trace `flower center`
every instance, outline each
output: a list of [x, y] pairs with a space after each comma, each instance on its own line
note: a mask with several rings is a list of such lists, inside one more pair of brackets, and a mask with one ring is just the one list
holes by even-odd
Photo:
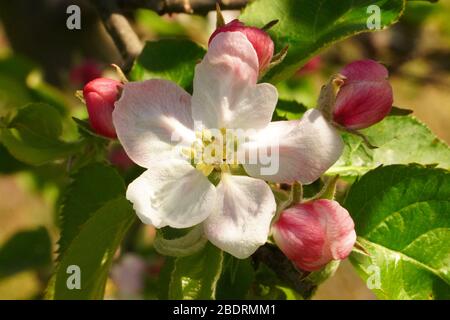
[[197, 140], [192, 144], [190, 148], [185, 149], [183, 153], [190, 159], [192, 165], [206, 176], [209, 176], [213, 170], [224, 172], [230, 172], [230, 167], [235, 167], [239, 166], [238, 155], [238, 150], [240, 143], [238, 135], [232, 130], [228, 130], [224, 128], [219, 130], [203, 129], [200, 131], [196, 131], [196, 136]]

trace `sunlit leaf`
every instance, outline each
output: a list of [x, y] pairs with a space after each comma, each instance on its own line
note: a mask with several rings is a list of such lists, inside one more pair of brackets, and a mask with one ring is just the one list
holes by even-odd
[[450, 173], [444, 170], [416, 165], [405, 166], [400, 165], [379, 168], [369, 172], [353, 185], [345, 202], [345, 206], [353, 217], [359, 244], [363, 249], [354, 251], [351, 256], [351, 261], [379, 298], [384, 299], [450, 299]]
[[82, 168], [72, 176], [72, 181], [65, 193], [65, 198], [60, 215], [61, 223], [61, 233], [58, 251], [60, 255], [64, 253], [72, 241], [82, 229], [83, 224], [99, 209], [106, 203], [125, 193], [125, 186], [123, 181], [119, 174], [111, 167], [97, 163]]
[[154, 42], [147, 42], [143, 51], [139, 57], [130, 74], [131, 79], [135, 81], [139, 81], [156, 78], [164, 79], [172, 81], [184, 88], [189, 88], [192, 84], [195, 66], [205, 53], [205, 50], [195, 43], [189, 40], [175, 39], [164, 39]]
[[171, 275], [168, 295], [169, 299], [214, 299], [216, 295], [216, 286], [222, 270], [223, 252], [208, 242], [204, 249], [190, 256], [177, 258], [174, 263], [174, 268]]
[[358, 33], [369, 31], [367, 24], [369, 18], [372, 14], [367, 7], [375, 5], [379, 7], [381, 13], [380, 17], [381, 21], [380, 27], [384, 28], [396, 22], [402, 13], [405, 5], [405, 0], [338, 0], [280, 0], [276, 1], [270, 0], [256, 0], [249, 4], [243, 12], [240, 18], [248, 24], [260, 27], [273, 20], [278, 19], [278, 23], [269, 30], [277, 49], [280, 50], [289, 44], [288, 54], [284, 61], [269, 72], [267, 78], [274, 82], [284, 79], [292, 75], [305, 63], [320, 50], [337, 41]]
[[62, 121], [60, 113], [54, 107], [40, 103], [34, 103], [26, 106], [18, 111], [17, 115], [11, 121], [6, 128], [2, 128], [0, 132], [0, 140], [12, 155], [19, 160], [26, 163], [34, 165], [40, 165], [55, 160], [61, 159], [75, 153], [80, 150], [81, 145], [78, 143], [71, 143], [63, 141], [59, 138], [62, 134]]
[[362, 142], [361, 138], [348, 134], [343, 134], [345, 145], [344, 153], [334, 166], [327, 172], [330, 174], [340, 174], [341, 176], [356, 175], [360, 175], [381, 165], [418, 163], [426, 165], [429, 164], [435, 164], [440, 168], [450, 169], [450, 149], [445, 143], [440, 140], [423, 124], [415, 118], [411, 116], [389, 116], [381, 122], [367, 129], [362, 131], [368, 138], [371, 143], [378, 147], [377, 149], [370, 149]]
[[[49, 299], [65, 300], [80, 299], [102, 299], [104, 294], [106, 282], [111, 264], [114, 256], [122, 241], [126, 233], [135, 220], [135, 215], [131, 205], [126, 199], [119, 197], [118, 199], [108, 202], [93, 214], [83, 225], [79, 233], [72, 241], [62, 257], [48, 288], [46, 297]], [[80, 289], [73, 288], [69, 286], [71, 280], [69, 277], [76, 274], [70, 272], [70, 266], [74, 266], [80, 270]]]

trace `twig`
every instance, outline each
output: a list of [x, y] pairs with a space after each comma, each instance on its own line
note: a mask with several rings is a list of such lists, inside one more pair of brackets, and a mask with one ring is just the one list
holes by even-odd
[[306, 277], [309, 273], [304, 273], [296, 269], [288, 258], [276, 247], [270, 244], [266, 244], [259, 248], [252, 256], [254, 260], [264, 263], [266, 265], [276, 273], [280, 279], [294, 288], [296, 292], [300, 294], [305, 299], [311, 298], [317, 286]]
[[119, 50], [124, 61], [122, 68], [125, 72], [129, 71], [135, 59], [142, 51], [143, 45], [136, 34], [125, 16], [120, 13], [121, 10], [130, 9], [132, 10], [142, 8], [150, 9], [161, 15], [167, 13], [196, 13], [203, 14], [215, 10], [217, 3], [224, 10], [242, 9], [250, 0], [92, 0], [108, 32]]
[[119, 0], [119, 4], [122, 8], [131, 9], [144, 8], [152, 10], [159, 14], [174, 13], [191, 13], [204, 14], [210, 11], [214, 11], [216, 8], [216, 3], [218, 3], [222, 10], [238, 10], [243, 8], [250, 0]]
[[120, 12], [116, 2], [112, 0], [94, 0], [93, 2], [108, 32], [119, 50], [124, 61], [122, 68], [125, 72], [129, 71], [135, 58], [141, 53], [143, 46], [137, 35], [134, 31], [126, 17], [123, 16]]

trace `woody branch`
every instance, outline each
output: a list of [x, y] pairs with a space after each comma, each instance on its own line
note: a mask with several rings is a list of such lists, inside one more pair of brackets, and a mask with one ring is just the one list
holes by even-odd
[[196, 13], [203, 14], [216, 9], [216, 2], [220, 5], [222, 9], [226, 10], [243, 8], [248, 2], [248, 0], [115, 0], [93, 0], [93, 3], [99, 13], [104, 25], [117, 47], [123, 59], [122, 69], [126, 72], [130, 70], [133, 62], [142, 50], [143, 45], [127, 19], [122, 13], [122, 10], [126, 10], [144, 8], [152, 10], [161, 15], [168, 13], [187, 13], [191, 14]]

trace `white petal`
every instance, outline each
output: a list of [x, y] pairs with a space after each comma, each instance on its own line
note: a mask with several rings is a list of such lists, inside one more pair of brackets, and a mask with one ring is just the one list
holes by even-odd
[[252, 254], [262, 245], [267, 241], [271, 221], [275, 213], [276, 207], [275, 199], [271, 190], [267, 184], [263, 181], [244, 176], [233, 176], [228, 174], [224, 174], [221, 181], [217, 187], [217, 195], [219, 203], [219, 209], [210, 215], [204, 223], [204, 228], [206, 236], [214, 245], [238, 258], [244, 259]]
[[127, 199], [131, 201], [138, 216], [144, 223], [153, 225], [158, 228], [166, 226], [170, 226], [176, 228], [185, 228], [193, 226], [201, 222], [207, 218], [210, 213], [216, 210], [216, 192], [215, 188], [205, 176], [185, 161], [177, 160], [171, 160], [162, 162], [153, 166], [145, 172], [128, 186], [127, 195]]
[[157, 162], [172, 157], [180, 156], [174, 148], [176, 144], [182, 142], [189, 145], [196, 137], [192, 130], [193, 126], [190, 103], [191, 96], [175, 84], [165, 80], [158, 80], [154, 79], [141, 82], [133, 82], [125, 84], [121, 98], [115, 104], [115, 109], [113, 113], [113, 122], [119, 139], [128, 155], [134, 162], [143, 167], [148, 168]]
[[249, 128], [256, 129], [264, 128], [270, 121], [278, 98], [277, 89], [269, 83], [257, 84], [259, 68], [257, 55], [252, 45], [241, 32], [225, 32], [216, 36], [211, 43], [208, 51], [201, 63], [196, 66], [192, 104], [193, 119], [200, 122], [203, 126], [211, 129], [232, 128], [245, 129]]
[[247, 161], [244, 165], [245, 169], [249, 175], [273, 182], [287, 182], [299, 181], [304, 184], [312, 183], [337, 161], [343, 150], [343, 143], [337, 130], [328, 123], [319, 110], [313, 109], [305, 113], [301, 120], [272, 122], [264, 129], [259, 132], [255, 140], [244, 145], [245, 152], [253, 155], [254, 162]]

